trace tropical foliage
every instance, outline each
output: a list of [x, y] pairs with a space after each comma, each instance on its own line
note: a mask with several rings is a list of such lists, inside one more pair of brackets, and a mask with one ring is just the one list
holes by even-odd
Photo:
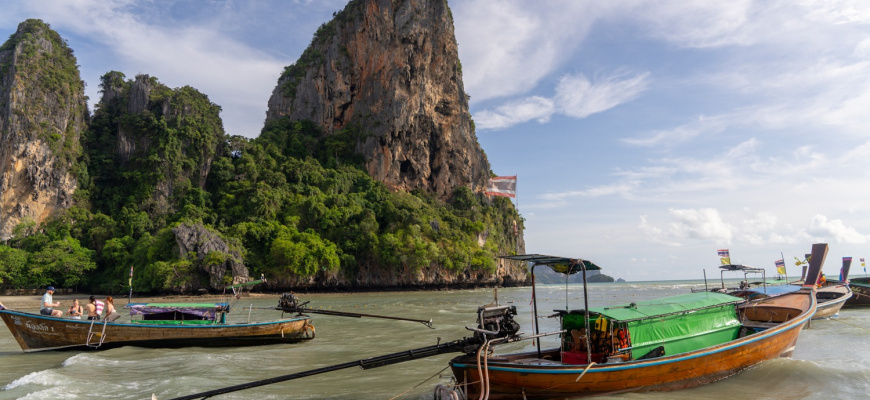
[[21, 224], [8, 244], [0, 246], [0, 277], [5, 285], [78, 285], [109, 292], [125, 291], [131, 266], [135, 271], [133, 285], [139, 292], [166, 292], [202, 278], [201, 269], [222, 262], [227, 254], [179, 254], [172, 229], [183, 222], [207, 226], [240, 253], [251, 275], [315, 277], [325, 275], [352, 277], [361, 269], [378, 269], [394, 274], [412, 274], [432, 265], [451, 272], [492, 273], [496, 269], [495, 256], [515, 249], [522, 221], [511, 202], [504, 198], [489, 199], [460, 186], [446, 202], [423, 192], [394, 192], [369, 176], [354, 148], [366, 134], [354, 125], [327, 137], [312, 121], [273, 120], [266, 125], [257, 139], [224, 135], [218, 114], [221, 109], [193, 88], [168, 89], [154, 78], [147, 78], [151, 89], [146, 109], [129, 113], [130, 92], [134, 84], [116, 71], [103, 76], [100, 88], [120, 94], [98, 106], [84, 141], [86, 173], [81, 182], [78, 205], [36, 228], [32, 221]]

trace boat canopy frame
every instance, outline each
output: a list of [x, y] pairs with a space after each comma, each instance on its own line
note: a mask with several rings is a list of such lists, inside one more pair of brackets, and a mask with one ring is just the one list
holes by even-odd
[[766, 277], [766, 271], [762, 268], [735, 264], [720, 265], [720, 276], [721, 286], [723, 290], [726, 289], [724, 281], [724, 272], [731, 272], [742, 271], [744, 274], [744, 279], [741, 283], [741, 290], [744, 283], [746, 284], [748, 290], [748, 274], [753, 273], [761, 273], [762, 277], [761, 285], [763, 288], [763, 293], [766, 294], [766, 290], [768, 283]]
[[[532, 297], [536, 342], [536, 346], [538, 358], [542, 358], [536, 295], [536, 287], [534, 269], [539, 265], [547, 266], [556, 272], [568, 275], [582, 272], [585, 324], [586, 331], [590, 332], [589, 312], [587, 270], [602, 270], [599, 266], [590, 261], [577, 258], [536, 254], [524, 254], [518, 255], [499, 256], [503, 259], [528, 262], [532, 264], [530, 270], [532, 278]], [[590, 340], [588, 336], [585, 339], [587, 348], [590, 348]], [[587, 362], [591, 364], [591, 353], [587, 353]]]

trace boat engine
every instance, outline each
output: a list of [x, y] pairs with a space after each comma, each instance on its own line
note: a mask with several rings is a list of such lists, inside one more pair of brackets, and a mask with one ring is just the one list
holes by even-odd
[[495, 339], [502, 338], [511, 338], [515, 337], [521, 326], [512, 318], [517, 315], [516, 306], [481, 306], [478, 310], [478, 326], [475, 328], [466, 327], [466, 329], [475, 332], [475, 336], [481, 343]]
[[299, 313], [304, 313], [304, 306], [308, 304], [308, 301], [300, 304], [299, 299], [295, 294], [291, 292], [292, 293], [283, 293], [279, 299], [279, 303], [277, 309], [281, 310], [288, 313], [298, 312]]

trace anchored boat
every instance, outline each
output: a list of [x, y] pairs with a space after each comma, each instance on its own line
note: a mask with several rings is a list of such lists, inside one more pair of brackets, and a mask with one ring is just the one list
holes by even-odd
[[[725, 293], [750, 300], [755, 300], [766, 297], [772, 297], [800, 290], [803, 286], [800, 281], [789, 283], [783, 279], [772, 282], [766, 281], [764, 269], [741, 265], [724, 265], [719, 267], [722, 274], [727, 271], [744, 272], [744, 278], [741, 282], [739, 288], [725, 289], [724, 275], [722, 281], [722, 287], [713, 290], [721, 293]], [[819, 284], [816, 291], [817, 309], [812, 320], [823, 319], [837, 316], [840, 310], [853, 295], [847, 282], [841, 281], [827, 280]], [[840, 276], [847, 276], [851, 262], [851, 257], [844, 257]], [[752, 281], [748, 279], [749, 274], [762, 274], [762, 281]]]
[[126, 306], [130, 311], [130, 321], [120, 322], [68, 319], [6, 309], [0, 311], [1, 317], [24, 352], [64, 349], [105, 349], [123, 346], [159, 347], [211, 346], [243, 346], [292, 342], [314, 338], [315, 331], [309, 317], [305, 316], [260, 322], [229, 323], [226, 318], [231, 308], [229, 303], [133, 303]]
[[[492, 399], [576, 397], [636, 391], [667, 391], [693, 387], [719, 380], [766, 360], [791, 355], [801, 329], [817, 311], [815, 288], [828, 248], [826, 244], [815, 244], [807, 282], [799, 291], [752, 301], [719, 293], [701, 292], [623, 305], [559, 311], [561, 343], [557, 348], [542, 349], [538, 340], [536, 351], [503, 355], [488, 355], [489, 344], [485, 343], [475, 352], [454, 358], [449, 362], [459, 386], [465, 389], [466, 398], [482, 396]], [[584, 273], [584, 302], [588, 305], [585, 272], [599, 267], [586, 260], [538, 255], [517, 255], [502, 258], [531, 262], [533, 274], [535, 266], [542, 265], [563, 273]]]
[[866, 307], [870, 306], [870, 277], [860, 277], [858, 278], [850, 279], [849, 286], [853, 293], [853, 296], [845, 303], [844, 307]]
[[851, 264], [851, 257], [843, 257], [843, 261], [838, 280], [828, 280], [822, 283], [818, 289], [816, 295], [818, 303], [818, 309], [813, 319], [820, 319], [833, 317], [837, 315], [842, 307], [853, 297], [853, 292], [847, 279]]

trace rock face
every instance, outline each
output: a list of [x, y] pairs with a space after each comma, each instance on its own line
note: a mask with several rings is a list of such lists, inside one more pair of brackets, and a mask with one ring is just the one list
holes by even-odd
[[352, 0], [332, 21], [320, 27], [311, 44], [295, 64], [286, 68], [268, 103], [267, 120], [288, 117], [292, 120], [307, 119], [320, 124], [328, 135], [343, 129], [357, 129], [360, 134], [357, 151], [363, 155], [370, 175], [394, 189], [407, 190], [421, 189], [446, 199], [456, 186], [468, 186], [479, 192], [489, 177], [489, 163], [477, 141], [468, 110], [468, 98], [464, 91], [451, 13], [445, 0]]
[[[100, 187], [94, 190], [94, 202], [99, 207], [103, 205], [103, 201], [118, 196], [113, 190], [120, 187], [136, 190], [122, 173], [126, 171], [147, 171], [147, 174], [137, 174], [143, 186], [154, 187], [154, 192], [146, 199], [138, 198], [134, 204], [127, 203], [123, 205], [145, 211], [153, 218], [163, 216], [175, 211], [176, 198], [182, 196], [192, 188], [203, 189], [212, 163], [223, 140], [224, 132], [219, 114], [220, 107], [210, 102], [207, 96], [188, 86], [172, 90], [148, 75], [137, 75], [135, 80], [125, 81], [124, 74], [112, 71], [101, 77], [102, 97], [96, 112], [88, 149], [91, 160], [110, 159], [96, 164], [100, 167], [89, 172]], [[113, 165], [111, 170], [105, 170], [104, 165]], [[121, 197], [128, 198], [132, 193], [123, 193]], [[106, 214], [113, 211], [106, 208]]]
[[76, 160], [81, 154], [79, 138], [89, 119], [83, 83], [80, 77], [73, 52], [58, 34], [42, 21], [32, 19], [21, 23], [13, 36], [0, 47], [0, 240], [8, 239], [14, 227], [25, 217], [39, 223], [59, 210], [69, 208], [73, 202], [73, 194], [77, 187], [77, 179], [71, 171]]
[[[195, 252], [197, 256], [197, 261], [209, 279], [209, 285], [212, 290], [222, 290], [227, 283], [223, 277], [228, 276], [232, 278], [231, 284], [245, 283], [249, 281], [249, 273], [242, 261], [241, 254], [235, 249], [231, 248], [221, 236], [198, 224], [194, 225], [183, 223], [172, 229], [181, 259], [191, 252]], [[195, 290], [200, 288], [193, 287], [181, 289]]]

